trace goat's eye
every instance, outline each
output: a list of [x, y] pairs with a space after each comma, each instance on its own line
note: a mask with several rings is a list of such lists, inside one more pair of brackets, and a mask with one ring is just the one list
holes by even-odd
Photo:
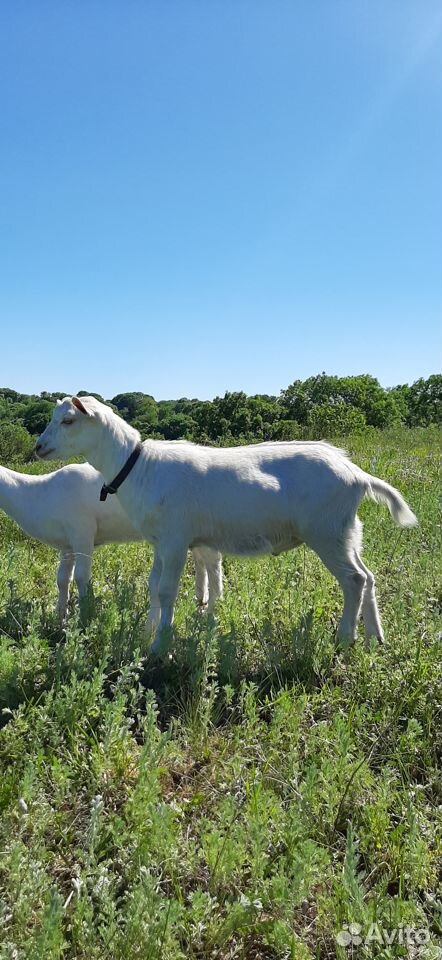
[[70, 425], [73, 423], [73, 419], [66, 418], [61, 421], [61, 423], [64, 425]]

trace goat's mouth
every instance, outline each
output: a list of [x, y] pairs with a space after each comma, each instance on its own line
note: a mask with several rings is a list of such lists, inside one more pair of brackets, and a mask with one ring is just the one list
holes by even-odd
[[55, 448], [50, 448], [43, 450], [39, 450], [35, 449], [35, 456], [39, 459], [43, 460], [48, 458], [49, 455], [55, 452]]

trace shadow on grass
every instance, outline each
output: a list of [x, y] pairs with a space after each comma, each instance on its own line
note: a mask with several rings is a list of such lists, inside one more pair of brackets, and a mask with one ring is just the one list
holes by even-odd
[[310, 611], [291, 627], [265, 620], [259, 630], [259, 645], [248, 650], [233, 624], [228, 632], [220, 632], [213, 620], [202, 622], [196, 618], [191, 632], [187, 636], [173, 637], [168, 650], [162, 657], [146, 656], [139, 680], [144, 689], [153, 690], [158, 704], [160, 718], [163, 724], [187, 711], [198, 695], [204, 697], [210, 690], [213, 698], [213, 720], [221, 724], [225, 717], [226, 689], [230, 703], [230, 712], [246, 684], [253, 684], [258, 698], [264, 703], [277, 690], [294, 685], [308, 692], [320, 688], [329, 673], [336, 651], [332, 630], [325, 634], [320, 634], [314, 628], [313, 610]]
[[6, 601], [0, 613], [0, 711], [10, 711], [21, 703], [39, 699], [45, 690], [68, 681], [72, 677], [89, 677], [94, 669], [105, 664], [105, 672], [113, 673], [132, 658], [137, 645], [136, 633], [142, 617], [133, 613], [128, 590], [123, 587], [112, 598], [114, 602], [110, 604], [105, 596], [95, 598], [92, 590], [82, 602], [80, 614], [77, 596], [70, 600], [70, 613], [66, 629], [61, 626], [52, 604], [43, 598], [31, 599], [20, 596], [17, 586], [12, 580], [8, 585]]
[[235, 705], [245, 684], [253, 684], [258, 697], [263, 703], [274, 691], [290, 685], [298, 685], [307, 692], [320, 687], [328, 675], [336, 652], [331, 629], [320, 633], [312, 609], [294, 625], [268, 619], [257, 625], [249, 624], [246, 638], [232, 622], [228, 631], [221, 631], [214, 619], [195, 615], [190, 621], [185, 635], [172, 634], [168, 651], [160, 659], [149, 653], [144, 630], [144, 609], [136, 612], [129, 584], [124, 584], [114, 594], [110, 605], [107, 597], [89, 598], [82, 608], [83, 618], [87, 607], [88, 626], [83, 626], [78, 614], [71, 617], [66, 633], [60, 627], [55, 614], [44, 602], [20, 598], [12, 586], [6, 607], [0, 617], [0, 710], [4, 711], [0, 722], [7, 722], [10, 712], [24, 702], [36, 702], [47, 690], [63, 686], [73, 678], [87, 678], [98, 668], [103, 671], [103, 694], [111, 699], [121, 677], [129, 669], [131, 682], [155, 693], [162, 726], [167, 726], [171, 720], [185, 716], [201, 701], [210, 696], [213, 723], [223, 723], [226, 702]]

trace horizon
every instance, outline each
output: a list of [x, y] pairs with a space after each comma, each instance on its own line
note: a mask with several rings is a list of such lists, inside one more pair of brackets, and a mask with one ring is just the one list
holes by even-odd
[[355, 376], [365, 368], [386, 388], [430, 376], [441, 353], [439, 328], [442, 311], [442, 79], [439, 62], [442, 16], [437, 0], [404, 0], [400, 5], [339, 0], [268, 5], [258, 0], [202, 5], [195, 0], [124, 4], [109, 0], [104, 18], [101, 3], [70, 7], [48, 0], [38, 5], [6, 0], [0, 11], [2, 142], [0, 165], [2, 204], [0, 315], [4, 326], [0, 380], [14, 382], [17, 392], [55, 392], [60, 381], [87, 384], [104, 397], [137, 390], [155, 396], [209, 399], [228, 391], [277, 395], [282, 386], [325, 369], [338, 376]]
[[[278, 400], [283, 392], [296, 381], [304, 382], [310, 379], [324, 376], [341, 379], [349, 379], [367, 376], [373, 377], [374, 375], [366, 372], [360, 373], [339, 375], [325, 371], [319, 373], [311, 374], [307, 377], [301, 378], [296, 377], [289, 383], [280, 388], [277, 392], [271, 393], [261, 390], [256, 391], [252, 394], [240, 388], [232, 390], [227, 390], [220, 394], [216, 394], [210, 397], [205, 397], [193, 395], [187, 395], [160, 397], [140, 389], [117, 390], [110, 395], [105, 394], [98, 390], [90, 391], [80, 386], [78, 390], [64, 393], [56, 388], [52, 389], [44, 388], [40, 391], [29, 391], [19, 390], [9, 384], [0, 384], [0, 393], [4, 390], [11, 390], [25, 396], [35, 396], [41, 398], [44, 393], [54, 395], [62, 393], [64, 397], [84, 395], [92, 396], [96, 394], [100, 395], [106, 403], [112, 402], [113, 398], [123, 394], [140, 393], [152, 397], [156, 403], [167, 402], [176, 402], [183, 400], [206, 402], [212, 402], [218, 398], [222, 398], [227, 393], [243, 393], [250, 397], [257, 396], [270, 396]], [[414, 381], [407, 382], [403, 381], [388, 385], [383, 384], [375, 377], [381, 388], [388, 391], [404, 385], [411, 386], [420, 380], [427, 380], [434, 376], [440, 376], [440, 372], [434, 371], [426, 376], [417, 376]]]

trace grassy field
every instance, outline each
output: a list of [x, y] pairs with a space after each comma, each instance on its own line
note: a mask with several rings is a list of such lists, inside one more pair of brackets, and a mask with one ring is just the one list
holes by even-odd
[[305, 548], [278, 558], [225, 562], [225, 596], [212, 623], [195, 613], [191, 564], [181, 584], [171, 660], [161, 669], [150, 664], [142, 628], [148, 601], [146, 582], [151, 560], [148, 546], [109, 547], [96, 553], [90, 626], [82, 631], [74, 595], [67, 636], [61, 641], [54, 618], [56, 554], [27, 538], [1, 513], [0, 518], [0, 701], [2, 728], [0, 736], [0, 960], [134, 960], [313, 958], [438, 956], [442, 937], [442, 777], [440, 764], [442, 733], [442, 554], [439, 534], [440, 436], [432, 430], [401, 431], [352, 437], [346, 444], [358, 464], [398, 486], [420, 519], [417, 529], [398, 531], [385, 509], [367, 502], [360, 511], [365, 524], [365, 557], [376, 576], [386, 642], [337, 649], [333, 636], [343, 601], [338, 587], [314, 554]]

